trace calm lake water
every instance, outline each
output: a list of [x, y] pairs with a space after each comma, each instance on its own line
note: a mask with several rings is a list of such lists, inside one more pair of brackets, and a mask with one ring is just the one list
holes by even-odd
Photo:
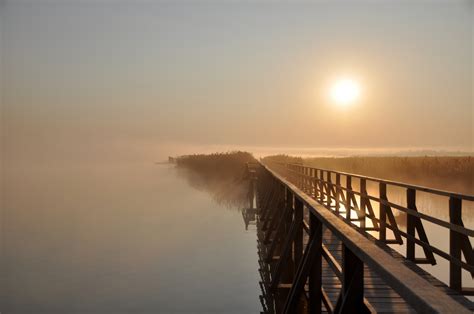
[[101, 166], [57, 166], [9, 169], [5, 172], [2, 236], [2, 313], [106, 313], [130, 312], [139, 313], [255, 313], [260, 311], [255, 230], [245, 230], [241, 214], [237, 209], [217, 204], [208, 193], [192, 188], [172, 165], [128, 164]]

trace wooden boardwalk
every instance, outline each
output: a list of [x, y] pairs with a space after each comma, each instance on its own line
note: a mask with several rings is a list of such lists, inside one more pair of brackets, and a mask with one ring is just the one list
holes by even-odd
[[365, 232], [342, 218], [343, 214], [335, 215], [329, 202], [327, 208], [323, 205], [325, 200], [321, 197], [319, 203], [314, 200], [323, 193], [317, 184], [307, 186], [301, 185], [304, 191], [262, 165], [259, 171], [254, 171], [256, 179], [258, 176], [256, 221], [258, 237], [258, 247], [262, 294], [261, 300], [265, 313], [404, 313], [427, 312], [474, 313], [474, 304], [458, 291], [449, 287], [419, 267], [416, 263], [427, 260], [416, 259], [410, 260], [390, 247], [384, 242]]
[[[415, 313], [414, 309], [404, 301], [402, 297], [383, 281], [384, 280], [367, 266], [364, 266], [364, 295], [366, 299], [375, 312], [380, 313]], [[322, 283], [324, 291], [326, 292], [332, 304], [336, 304], [342, 285], [341, 280], [335, 275], [333, 270], [325, 260], [322, 262]], [[341, 241], [326, 229], [323, 234], [323, 243], [332, 255], [341, 266], [342, 258]], [[323, 308], [324, 313], [328, 311]]]
[[[374, 271], [367, 266], [364, 266], [364, 296], [375, 312], [380, 313], [416, 313], [416, 311], [393, 289]], [[469, 300], [455, 291], [450, 289], [443, 283], [421, 268], [417, 265], [405, 259], [401, 254], [390, 248], [383, 248], [401, 263], [413, 270], [419, 275], [431, 283], [435, 289], [450, 295], [468, 309], [474, 312], [474, 303]], [[335, 275], [333, 270], [324, 259], [322, 265], [323, 287], [333, 304], [336, 304], [338, 295], [342, 285], [340, 279]], [[323, 233], [323, 243], [332, 255], [341, 266], [342, 258], [341, 241], [330, 232], [327, 228]], [[324, 308], [322, 312], [326, 312]]]

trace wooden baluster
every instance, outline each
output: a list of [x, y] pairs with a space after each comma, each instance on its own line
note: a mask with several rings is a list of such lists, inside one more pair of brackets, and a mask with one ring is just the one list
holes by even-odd
[[[289, 234], [291, 226], [293, 221], [294, 209], [294, 196], [291, 190], [287, 188], [286, 191], [286, 204], [290, 209], [289, 213], [286, 218], [285, 223], [285, 231], [282, 233], [285, 235]], [[283, 272], [282, 277], [283, 282], [291, 283], [293, 279], [294, 265], [291, 256], [288, 260], [286, 268]], [[280, 250], [283, 249], [283, 244], [285, 236], [282, 236], [282, 241], [281, 245]]]
[[333, 313], [371, 313], [364, 303], [364, 266], [362, 261], [349, 249], [344, 245], [342, 245], [343, 265], [343, 272], [342, 289]]
[[[411, 239], [407, 237], [406, 256], [407, 260], [415, 261], [415, 242]], [[407, 208], [411, 209], [416, 210], [416, 190], [409, 188], [407, 190]], [[407, 234], [413, 237], [416, 237], [415, 230], [415, 219], [411, 214], [407, 213], [407, 222], [406, 224]]]
[[302, 183], [300, 188], [304, 193], [305, 191], [305, 173], [306, 169], [303, 165], [301, 171], [301, 173]]
[[317, 169], [315, 169], [315, 177], [314, 175], [315, 189], [316, 193], [315, 194], [315, 198], [317, 201], [320, 197], [320, 188], [318, 178], [319, 180], [319, 170]]
[[322, 223], [312, 214], [310, 214], [310, 237], [315, 241], [316, 241], [315, 245], [317, 248], [316, 255], [314, 258], [309, 274], [309, 313], [321, 313], [322, 303], [322, 290], [321, 292], [322, 284]]
[[[449, 209], [450, 223], [457, 225], [462, 225], [462, 200], [458, 198], [450, 197], [449, 202]], [[450, 279], [449, 284], [451, 288], [457, 291], [461, 292], [462, 288], [462, 270], [461, 266], [457, 265], [450, 261]], [[459, 233], [450, 229], [450, 245], [449, 249], [451, 257], [461, 261], [461, 238]]]
[[360, 194], [361, 192], [360, 201], [360, 215], [358, 216], [360, 223], [360, 228], [365, 230], [366, 226], [366, 210], [368, 198], [365, 195], [367, 194], [366, 183], [366, 179], [362, 178], [360, 180]]
[[338, 173], [336, 173], [336, 194], [335, 196], [336, 200], [335, 207], [336, 215], [340, 216], [339, 215], [340, 205], [340, 195], [341, 191], [340, 186], [341, 182], [340, 181], [340, 174]]
[[351, 216], [351, 204], [352, 186], [352, 180], [351, 176], [346, 176], [346, 218], [348, 222], [350, 222]]
[[319, 182], [320, 198], [320, 202], [323, 203], [324, 199], [324, 179], [323, 170], [319, 170]]
[[327, 171], [327, 180], [326, 187], [327, 201], [326, 203], [328, 208], [330, 209], [332, 199], [331, 198], [331, 187], [332, 189], [331, 182], [331, 172], [329, 171]]
[[[383, 204], [380, 201], [379, 206], [379, 214], [380, 224], [379, 239], [383, 241], [386, 241], [386, 217], [387, 205]], [[379, 196], [380, 200], [387, 201], [388, 201], [386, 188], [386, 184], [380, 181], [379, 186]]]
[[309, 183], [308, 185], [309, 181], [308, 179], [309, 173], [309, 169], [310, 168], [306, 167], [304, 169], [304, 191], [307, 193], [309, 193]]
[[294, 264], [299, 266], [303, 253], [303, 204], [301, 200], [295, 197], [295, 220], [297, 228], [297, 229], [294, 242]]
[[303, 166], [299, 166], [299, 175], [300, 179], [298, 188], [299, 187], [301, 190], [303, 186], [303, 182], [304, 178], [302, 174], [303, 174]]

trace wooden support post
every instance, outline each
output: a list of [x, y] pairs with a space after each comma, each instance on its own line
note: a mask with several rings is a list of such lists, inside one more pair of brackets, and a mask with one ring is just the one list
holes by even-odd
[[343, 246], [343, 272], [342, 289], [333, 313], [371, 313], [364, 302], [364, 266], [361, 260], [344, 245]]
[[273, 270], [272, 275], [272, 281], [270, 287], [271, 291], [276, 291], [282, 275], [285, 271], [285, 269], [292, 259], [292, 253], [291, 255], [294, 240], [296, 236], [296, 232], [299, 227], [294, 219], [291, 225], [290, 229], [287, 235], [280, 255], [280, 259], [278, 260], [277, 264]]
[[273, 221], [275, 218], [277, 210], [277, 208], [281, 199], [281, 195], [279, 195], [278, 191], [278, 187], [274, 187], [274, 191], [273, 198], [269, 201], [268, 206], [264, 215], [262, 215], [263, 219], [262, 218], [263, 222], [262, 231], [266, 231], [271, 221]]
[[310, 266], [309, 277], [309, 312], [313, 314], [317, 314], [321, 313], [322, 303], [322, 234], [322, 223], [312, 214], [310, 214], [310, 238], [315, 242], [316, 250], [315, 255]]
[[315, 197], [316, 201], [318, 199], [320, 194], [319, 193], [319, 181], [317, 180], [318, 178], [318, 170], [316, 169], [314, 169], [314, 177], [313, 182], [314, 180]]
[[[386, 219], [387, 205], [380, 203], [379, 204], [379, 214], [380, 224], [379, 239], [382, 241], [386, 241]], [[388, 201], [387, 197], [386, 184], [380, 181], [379, 186], [379, 197], [381, 200]]]
[[[280, 250], [283, 248], [283, 244], [284, 236], [290, 233], [290, 229], [293, 221], [294, 215], [294, 198], [293, 194], [290, 189], [287, 188], [286, 193], [286, 205], [289, 211], [285, 219], [285, 230], [281, 237], [282, 241]], [[294, 264], [290, 255], [287, 262], [286, 268], [282, 271], [282, 281], [286, 283], [292, 282], [293, 278], [294, 268]], [[291, 243], [290, 246], [291, 248]]]
[[352, 187], [351, 176], [346, 176], [346, 218], [347, 221], [350, 222], [351, 216], [351, 211]]
[[366, 183], [366, 179], [362, 178], [360, 180], [360, 194], [361, 192], [360, 201], [360, 215], [357, 216], [360, 220], [360, 228], [364, 230], [366, 227], [366, 220], [367, 202], [369, 201], [365, 194], [367, 194]]
[[307, 194], [310, 191], [309, 186], [310, 188], [308, 176], [309, 176], [309, 170], [311, 170], [307, 167], [305, 167], [304, 176], [305, 174], [304, 181], [305, 179], [304, 184], [304, 190]]
[[[412, 189], [408, 188], [410, 189], [407, 189], [407, 208], [416, 210], [416, 190]], [[413, 261], [415, 260], [415, 243], [412, 239], [408, 238], [407, 237], [406, 255], [407, 259]], [[415, 230], [415, 217], [407, 213], [407, 224], [406, 222], [407, 228], [407, 234], [411, 236], [416, 237]]]
[[340, 196], [341, 192], [340, 183], [341, 185], [340, 178], [340, 174], [338, 173], [336, 173], [336, 194], [335, 196], [336, 200], [335, 207], [336, 215], [340, 216], [339, 215], [340, 205]]
[[342, 289], [346, 295], [352, 285], [357, 293], [355, 294], [354, 299], [358, 301], [358, 303], [363, 303], [363, 289], [364, 291], [363, 282], [363, 263], [343, 244], [343, 276]]
[[305, 178], [306, 167], [302, 166], [301, 172], [302, 184], [300, 188], [304, 193], [306, 190], [306, 176]]
[[311, 173], [312, 169], [308, 167], [307, 166], [307, 170], [306, 175], [307, 175], [306, 180], [306, 184], [307, 186], [306, 191], [310, 196], [312, 192], [311, 191], [312, 189], [310, 177], [311, 177]]
[[299, 175], [300, 179], [299, 186], [300, 189], [303, 189], [303, 185], [304, 181], [303, 172], [304, 169], [302, 165], [300, 166], [299, 167]]
[[[462, 225], [462, 200], [454, 197], [450, 197], [449, 202], [449, 209], [450, 223], [457, 225]], [[456, 265], [451, 260], [450, 265], [450, 279], [449, 284], [451, 288], [459, 292], [463, 291], [462, 290], [462, 269], [460, 265]], [[461, 238], [459, 233], [450, 229], [450, 245], [449, 249], [451, 257], [461, 261]]]
[[293, 250], [293, 257], [295, 265], [299, 265], [300, 262], [303, 254], [303, 204], [301, 200], [295, 197], [295, 214], [294, 212], [295, 221], [297, 228], [295, 235]]
[[331, 182], [331, 172], [329, 171], [327, 171], [327, 177], [326, 190], [327, 200], [326, 204], [329, 209], [330, 209], [332, 199], [331, 196], [331, 187], [332, 189]]
[[322, 223], [318, 221], [316, 217], [311, 217], [310, 228], [310, 238], [301, 261], [298, 265], [298, 268], [289, 293], [285, 303], [283, 313], [295, 313], [297, 308], [298, 303], [304, 290], [304, 289], [308, 276], [310, 280], [310, 299], [310, 313], [321, 313], [321, 300], [322, 296], [321, 287], [321, 277], [322, 239]]
[[324, 182], [323, 171], [321, 170], [319, 170], [319, 189], [320, 197], [319, 199], [322, 204], [324, 200]]
[[292, 210], [290, 210], [290, 214], [287, 216], [285, 232], [288, 232], [293, 219], [293, 215], [294, 199], [292, 191], [288, 188], [286, 188], [286, 192], [285, 203], [286, 207], [288, 207]]
[[[430, 263], [433, 265], [437, 264], [432, 250], [424, 246], [422, 247], [426, 258], [417, 259], [415, 252], [415, 241], [407, 236], [407, 259], [408, 259], [417, 263]], [[421, 241], [429, 245], [429, 241], [420, 218], [407, 213], [407, 234], [413, 237], [416, 237], [416, 232], [417, 232]], [[416, 202], [416, 189], [407, 188], [407, 208], [417, 211]]]

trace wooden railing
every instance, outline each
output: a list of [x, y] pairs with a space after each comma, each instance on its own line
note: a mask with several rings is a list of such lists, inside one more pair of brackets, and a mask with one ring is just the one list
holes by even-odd
[[[269, 166], [282, 174], [302, 190], [337, 215], [342, 217], [347, 221], [366, 231], [372, 231], [378, 239], [388, 244], [405, 244], [405, 258], [419, 264], [436, 264], [435, 254], [449, 262], [449, 287], [465, 295], [474, 295], [474, 289], [470, 287], [464, 287], [462, 280], [462, 270], [469, 272], [474, 279], [474, 255], [471, 239], [474, 235], [474, 230], [464, 227], [462, 212], [463, 205], [468, 205], [473, 209], [474, 196], [467, 195], [365, 176], [305, 166], [298, 164], [270, 163]], [[449, 221], [418, 211], [417, 206], [417, 196], [421, 191], [427, 196], [438, 196], [446, 199], [446, 206], [445, 211], [449, 213]], [[449, 231], [449, 250], [432, 245], [423, 225], [424, 220]], [[394, 188], [405, 191], [402, 201], [397, 203], [389, 200], [387, 191]], [[415, 257], [415, 249], [417, 245], [423, 249], [424, 258]], [[404, 214], [403, 221], [394, 214], [394, 210]], [[370, 194], [367, 188], [368, 183], [376, 186]], [[393, 238], [387, 239], [387, 230], [391, 231]], [[405, 230], [399, 227], [400, 222], [405, 223]]]
[[[407, 245], [407, 254], [413, 261], [424, 262], [415, 258], [413, 246], [416, 244], [424, 246], [428, 262], [434, 262], [433, 252], [449, 259], [452, 264], [453, 281], [455, 288], [459, 286], [460, 277], [456, 274], [459, 269], [466, 269], [472, 272], [472, 259], [465, 264], [459, 256], [462, 252], [467, 255], [464, 242], [472, 234], [472, 230], [463, 227], [457, 212], [452, 215], [458, 218], [449, 224], [439, 224], [450, 229], [454, 241], [458, 241], [458, 245], [452, 245], [450, 255], [431, 246], [426, 238], [420, 239], [415, 237], [415, 230], [423, 234], [421, 219], [426, 219], [425, 215], [419, 213], [416, 209], [414, 198], [417, 190], [432, 191], [428, 189], [365, 177], [306, 167], [299, 165], [280, 165], [270, 167], [262, 165], [257, 172], [259, 236], [262, 245], [259, 249], [260, 258], [268, 263], [261, 262], [260, 269], [263, 280], [262, 290], [267, 294], [274, 294], [287, 283], [289, 290], [285, 295], [284, 302], [268, 312], [295, 313], [302, 295], [306, 296], [310, 313], [320, 313], [323, 305], [328, 313], [374, 312], [364, 296], [364, 264], [377, 273], [390, 288], [394, 290], [416, 311], [427, 313], [442, 312], [470, 313], [470, 311], [440, 290], [434, 288], [431, 284], [380, 247], [359, 229], [378, 230], [382, 240], [388, 241], [381, 230], [390, 229], [396, 234], [394, 241], [400, 242], [402, 237], [414, 244]], [[402, 209], [411, 217], [407, 232], [401, 232], [397, 227], [391, 208], [396, 206], [388, 200], [384, 192], [388, 184], [396, 184], [407, 189], [408, 206]], [[342, 288], [336, 303], [332, 305], [322, 284], [321, 262], [323, 258], [341, 281]], [[340, 265], [322, 242], [323, 230], [330, 230], [342, 243], [342, 265]], [[380, 185], [380, 197], [374, 197], [368, 194], [362, 181], [359, 192], [351, 187], [351, 181], [354, 177], [363, 181], [376, 180]], [[373, 226], [369, 227], [359, 217], [357, 229], [353, 224], [350, 212], [354, 211], [372, 221]], [[450, 202], [452, 211], [460, 210], [459, 200], [467, 197], [448, 193], [454, 200]], [[380, 203], [380, 214], [376, 215], [368, 200], [374, 200]], [[345, 188], [340, 182], [342, 176], [347, 178]], [[353, 195], [362, 196], [358, 203]], [[427, 218], [432, 222], [437, 223], [436, 219]], [[304, 232], [308, 238], [305, 246]], [[286, 178], [281, 174], [283, 169], [286, 173]], [[309, 289], [305, 292], [307, 282]]]

